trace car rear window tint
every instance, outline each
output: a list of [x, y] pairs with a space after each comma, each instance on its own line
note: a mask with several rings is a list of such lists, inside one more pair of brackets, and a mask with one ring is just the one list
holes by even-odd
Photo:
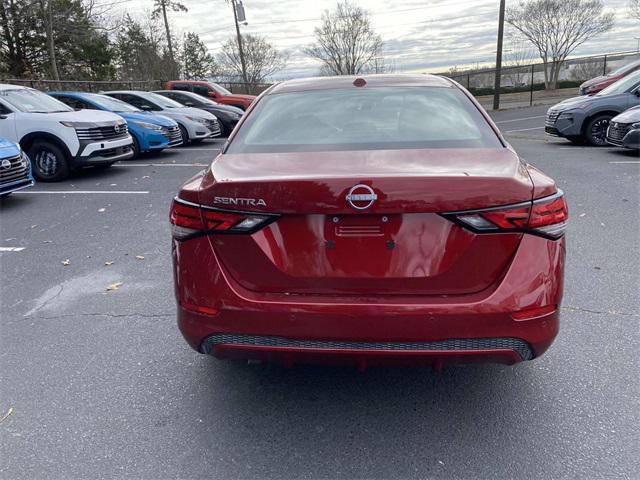
[[495, 133], [473, 103], [459, 89], [438, 87], [377, 87], [308, 91], [269, 95], [260, 101], [229, 146], [227, 153], [242, 153], [386, 149], [411, 148], [501, 148], [502, 144]]

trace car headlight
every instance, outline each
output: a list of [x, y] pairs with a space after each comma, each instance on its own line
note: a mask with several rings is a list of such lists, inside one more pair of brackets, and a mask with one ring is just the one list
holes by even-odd
[[161, 126], [145, 122], [139, 121], [133, 121], [132, 123], [136, 124], [137, 125], [142, 128], [147, 129], [153, 130], [159, 132], [163, 131]]
[[572, 112], [563, 112], [559, 114], [558, 119], [570, 119], [572, 120], [574, 115]]
[[188, 119], [194, 122], [196, 122], [202, 124], [206, 124], [207, 122], [206, 120], [202, 118], [194, 117], [187, 116]]
[[633, 123], [631, 126], [632, 129], [640, 129], [640, 122], [636, 122], [638, 123]]
[[30, 163], [30, 160], [26, 153], [23, 151], [21, 151], [21, 158], [22, 166], [24, 167], [28, 167]]

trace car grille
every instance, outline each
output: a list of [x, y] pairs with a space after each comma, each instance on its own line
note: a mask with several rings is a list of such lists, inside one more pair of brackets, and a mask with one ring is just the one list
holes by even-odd
[[125, 138], [128, 134], [128, 128], [126, 124], [112, 124], [114, 125], [86, 128], [76, 128], [76, 132], [79, 140], [85, 140], [95, 141], [116, 139], [121, 138]]
[[220, 126], [218, 121], [216, 120], [206, 120], [206, 125], [210, 132], [215, 135], [219, 135], [221, 132]]
[[560, 114], [560, 111], [558, 111], [548, 110], [545, 122], [545, 127], [554, 127], [557, 120]]
[[624, 138], [631, 129], [631, 123], [626, 123], [610, 122], [607, 136], [607, 140], [612, 143], [621, 144]]
[[302, 349], [307, 348], [316, 350], [321, 349], [333, 350], [337, 349], [352, 350], [421, 351], [446, 351], [457, 350], [461, 351], [486, 350], [511, 350], [517, 352], [523, 360], [531, 360], [534, 355], [528, 343], [521, 339], [509, 337], [487, 338], [465, 338], [426, 342], [366, 342], [292, 339], [276, 336], [264, 336], [240, 334], [221, 334], [210, 335], [203, 341], [201, 349], [204, 353], [212, 354], [216, 345], [231, 345], [272, 347]]
[[17, 156], [0, 160], [1, 162], [7, 160], [12, 164], [8, 167], [4, 168], [0, 166], [0, 183], [4, 184], [28, 178], [28, 163], [22, 161], [21, 155]]
[[162, 131], [164, 136], [168, 138], [170, 144], [176, 144], [182, 142], [182, 138], [181, 131], [178, 125], [170, 127], [162, 127]]

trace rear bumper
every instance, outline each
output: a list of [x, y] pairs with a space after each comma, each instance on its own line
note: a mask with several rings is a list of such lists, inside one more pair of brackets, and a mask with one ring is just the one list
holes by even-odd
[[[253, 358], [291, 363], [295, 362], [368, 364], [436, 364], [485, 361], [510, 364], [540, 356], [554, 340], [559, 328], [559, 306], [562, 294], [564, 251], [564, 240], [556, 241], [525, 235], [511, 264], [495, 285], [479, 293], [460, 296], [354, 297], [260, 294], [245, 290], [226, 275], [205, 238], [173, 243], [175, 285], [178, 302], [178, 326], [187, 341], [195, 350], [222, 358]], [[513, 318], [512, 313], [550, 305], [557, 307], [551, 313], [525, 320]]]

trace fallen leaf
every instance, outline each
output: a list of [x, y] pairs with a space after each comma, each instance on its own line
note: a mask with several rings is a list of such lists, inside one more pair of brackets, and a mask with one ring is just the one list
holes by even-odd
[[112, 284], [111, 284], [106, 287], [106, 290], [109, 291], [115, 290], [120, 289], [118, 288], [124, 284], [121, 282], [117, 282]]
[[31, 225], [31, 229], [33, 229], [37, 227], [39, 225], [35, 224], [33, 225]]
[[70, 264], [70, 259], [65, 259], [67, 260], [62, 261], [62, 265], [65, 266], [71, 265]]
[[136, 255], [136, 257], [135, 258], [139, 260], [144, 260], [145, 257], [141, 255]]
[[586, 213], [581, 213], [579, 216], [579, 217], [583, 217], [586, 216]]
[[13, 408], [14, 407], [10, 407], [6, 413], [0, 418], [0, 423], [2, 422], [12, 414]]
[[148, 179], [151, 177], [147, 175], [145, 175], [140, 178], [144, 179]]
[[50, 240], [44, 240], [43, 243], [48, 244], [53, 242]]
[[102, 208], [98, 209], [98, 212], [102, 213], [106, 211], [106, 208]]
[[106, 261], [104, 265], [106, 266], [110, 266], [115, 262], [111, 261]]

